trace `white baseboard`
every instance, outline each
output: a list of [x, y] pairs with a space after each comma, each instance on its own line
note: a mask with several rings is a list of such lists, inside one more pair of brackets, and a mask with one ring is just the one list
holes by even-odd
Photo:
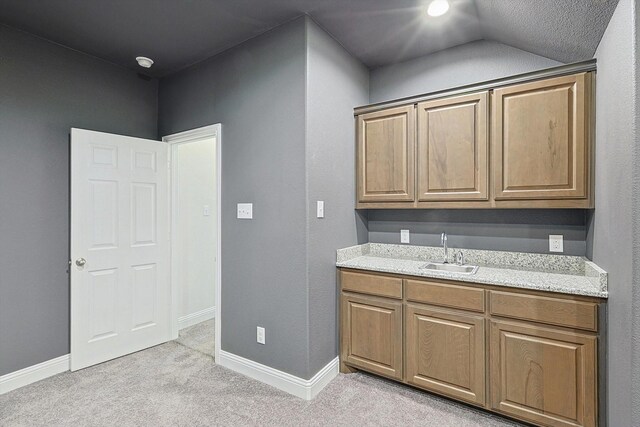
[[[219, 359], [215, 362], [220, 365], [267, 384], [306, 400], [311, 400], [334, 378], [339, 374], [339, 358], [335, 358], [310, 379], [306, 380], [247, 359], [221, 350]], [[70, 355], [65, 355], [4, 375], [0, 377], [0, 395], [69, 370], [70, 366]]]
[[70, 370], [70, 355], [67, 354], [54, 359], [49, 360], [8, 374], [0, 376], [0, 395], [16, 389], [36, 382], [52, 376]]
[[261, 364], [225, 351], [221, 350], [220, 355], [216, 363], [220, 365], [286, 392], [303, 399], [308, 400], [312, 399], [330, 382], [338, 375], [339, 369], [339, 360], [337, 356], [309, 380], [306, 380]]
[[207, 308], [191, 314], [184, 316], [178, 318], [178, 329], [180, 330], [194, 325], [202, 322], [208, 320], [215, 318], [216, 308], [215, 306], [213, 307]]

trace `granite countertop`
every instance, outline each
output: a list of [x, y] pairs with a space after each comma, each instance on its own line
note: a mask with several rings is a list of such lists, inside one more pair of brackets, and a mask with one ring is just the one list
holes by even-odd
[[454, 251], [463, 250], [468, 265], [480, 265], [478, 271], [472, 275], [422, 269], [427, 262], [442, 262], [443, 248], [437, 247], [368, 243], [337, 250], [337, 267], [451, 280], [500, 286], [553, 292], [602, 298], [608, 298], [607, 283], [607, 273], [594, 263], [583, 257], [573, 256], [462, 249], [457, 248], [449, 251], [451, 259]]

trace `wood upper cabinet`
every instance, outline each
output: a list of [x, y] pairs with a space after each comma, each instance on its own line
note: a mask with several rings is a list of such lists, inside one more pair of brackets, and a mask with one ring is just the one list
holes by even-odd
[[417, 149], [417, 183], [418, 201], [463, 201], [488, 200], [488, 91], [469, 95], [417, 103], [418, 128]]
[[466, 314], [447, 310], [436, 310], [422, 306], [408, 305], [406, 309], [406, 381], [411, 384], [474, 404], [483, 405], [485, 401], [485, 345], [484, 320], [482, 316]]
[[412, 106], [395, 108], [357, 116], [357, 185], [358, 201], [362, 203], [371, 202], [413, 202], [415, 198], [415, 108]]
[[495, 201], [521, 199], [583, 199], [589, 197], [590, 149], [589, 143], [591, 75], [586, 73], [560, 77], [495, 89], [493, 94], [492, 115], [492, 144], [494, 193]]
[[596, 337], [588, 335], [522, 324], [492, 321], [490, 334], [491, 362], [490, 374], [491, 382], [491, 403], [494, 410], [541, 425], [550, 426], [596, 426], [597, 407], [596, 382], [597, 375], [596, 362]]
[[364, 113], [357, 116], [357, 204], [359, 208], [593, 208], [592, 150], [593, 124], [593, 73], [585, 72], [489, 89], [482, 92], [424, 100], [417, 99], [415, 104]]
[[352, 295], [343, 293], [341, 300], [341, 357], [343, 361], [353, 366], [357, 367], [392, 378], [401, 380], [403, 375], [402, 368], [403, 364], [402, 357], [403, 342], [402, 337], [402, 303], [374, 297]]

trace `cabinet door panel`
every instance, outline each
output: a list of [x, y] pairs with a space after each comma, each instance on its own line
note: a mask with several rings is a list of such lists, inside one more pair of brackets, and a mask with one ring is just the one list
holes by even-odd
[[565, 332], [533, 326], [492, 321], [490, 346], [491, 362], [491, 386], [492, 408], [513, 416], [524, 419], [537, 424], [555, 426], [594, 426], [596, 422], [596, 337], [569, 332]]
[[367, 297], [358, 297], [342, 293], [342, 326], [341, 359], [348, 364], [373, 372], [396, 379], [402, 379], [402, 303]]
[[561, 77], [496, 89], [493, 101], [493, 169], [496, 200], [521, 199], [547, 199], [584, 198], [588, 197], [589, 145], [587, 95], [589, 77], [584, 74]]
[[413, 106], [390, 109], [358, 116], [358, 201], [363, 202], [394, 202], [413, 201], [415, 197], [414, 173], [415, 129], [415, 110]]
[[488, 200], [488, 169], [487, 92], [418, 103], [418, 201], [441, 201]]
[[409, 305], [406, 310], [406, 379], [408, 383], [475, 404], [483, 405], [485, 401], [485, 349], [484, 318], [476, 316]]

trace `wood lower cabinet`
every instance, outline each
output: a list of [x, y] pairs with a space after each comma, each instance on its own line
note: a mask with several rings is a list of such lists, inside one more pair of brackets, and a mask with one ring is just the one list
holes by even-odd
[[484, 317], [443, 310], [437, 310], [409, 304], [406, 309], [405, 323], [406, 327], [406, 373], [405, 378], [408, 383], [471, 403], [481, 405], [485, 404], [485, 340], [484, 325], [485, 321]]
[[402, 347], [402, 303], [370, 297], [363, 297], [343, 294], [342, 301], [341, 341], [343, 361], [353, 366], [395, 379], [402, 379], [403, 374]]
[[555, 330], [531, 325], [492, 321], [490, 342], [491, 354], [491, 407], [503, 413], [547, 426], [595, 426], [597, 401], [596, 392], [596, 337], [577, 333]]
[[594, 298], [503, 288], [487, 285], [340, 269], [341, 294], [340, 359], [341, 371], [345, 373], [362, 370], [381, 375], [413, 386], [540, 426], [555, 427], [596, 426], [598, 422], [597, 361], [599, 305], [604, 301]]

